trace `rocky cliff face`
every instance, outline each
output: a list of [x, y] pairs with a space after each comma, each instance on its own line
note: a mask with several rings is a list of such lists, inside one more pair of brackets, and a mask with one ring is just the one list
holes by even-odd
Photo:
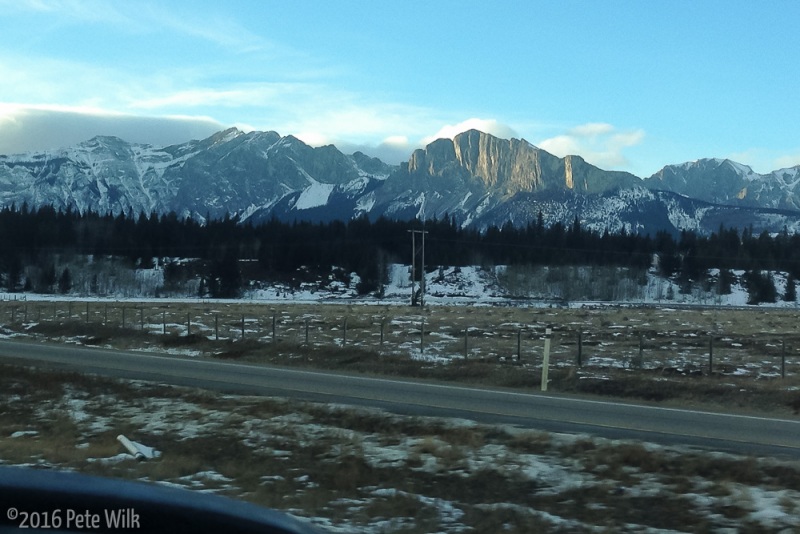
[[[627, 173], [603, 171], [587, 163], [578, 156], [557, 157], [521, 139], [504, 140], [476, 130], [469, 130], [450, 139], [438, 139], [425, 148], [414, 151], [407, 166], [394, 174], [387, 180], [386, 189], [380, 195], [377, 209], [386, 214], [402, 213], [408, 215], [424, 212], [427, 216], [451, 215], [466, 224], [522, 193], [540, 193], [566, 190], [582, 194], [596, 194], [641, 184], [639, 179]], [[431, 192], [423, 196], [418, 192], [427, 188]]]
[[408, 165], [408, 174], [425, 174], [429, 176], [449, 176], [457, 180], [472, 180], [480, 183], [485, 188], [506, 197], [522, 192], [530, 192], [552, 189], [556, 190], [565, 188], [586, 193], [597, 193], [621, 187], [629, 187], [641, 182], [636, 177], [627, 173], [603, 171], [587, 163], [578, 156], [568, 156], [562, 159], [536, 147], [524, 140], [515, 139], [505, 140], [473, 129], [458, 135], [453, 139], [440, 139], [413, 153]]

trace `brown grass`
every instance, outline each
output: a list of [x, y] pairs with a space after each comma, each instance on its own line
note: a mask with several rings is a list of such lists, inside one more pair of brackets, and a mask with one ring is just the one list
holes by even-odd
[[[793, 464], [738, 457], [653, 449], [642, 444], [589, 439], [566, 440], [534, 431], [514, 431], [482, 425], [467, 426], [423, 418], [390, 416], [377, 411], [243, 397], [226, 397], [196, 390], [126, 383], [68, 373], [4, 366], [0, 375], [0, 395], [4, 405], [0, 418], [5, 435], [0, 435], [0, 458], [10, 463], [43, 462], [103, 476], [168, 481], [220, 492], [279, 509], [305, 510], [309, 514], [365, 525], [384, 519], [397, 519], [396, 532], [429, 532], [443, 529], [439, 510], [419, 497], [444, 500], [463, 512], [460, 522], [475, 531], [545, 532], [557, 528], [539, 512], [611, 530], [630, 524], [673, 530], [712, 531], [718, 526], [682, 494], [705, 493], [715, 498], [713, 511], [730, 520], [744, 520], [751, 505], [736, 488], [754, 486], [800, 491], [800, 470]], [[127, 423], [120, 409], [138, 409], [150, 402], [162, 406], [168, 401], [192, 403], [197, 409], [224, 413], [222, 430], [182, 438], [180, 419], [159, 433], [147, 433]], [[547, 493], [548, 483], [523, 474], [508, 456], [515, 452], [540, 456], [551, 463], [571, 465], [597, 482]], [[123, 451], [115, 439], [119, 432], [163, 451], [161, 458], [144, 462], [128, 461], [104, 463], [89, 459], [111, 457]], [[366, 441], [394, 445], [409, 443], [407, 461], [380, 468], [366, 457]], [[321, 434], [312, 438], [291, 423], [272, 427], [253, 444], [243, 437], [274, 417], [295, 418], [315, 424]], [[509, 451], [473, 468], [468, 460], [485, 444]], [[75, 420], [63, 402], [65, 398], [86, 400], [87, 421]], [[647, 488], [648, 480], [657, 480], [665, 489], [654, 495], [629, 492], [628, 488]], [[101, 416], [111, 420], [110, 429], [88, 432], [92, 419]], [[210, 480], [198, 474], [213, 470], [231, 481]], [[36, 430], [35, 436], [8, 437], [15, 430]], [[780, 504], [788, 513], [798, 508], [786, 498]], [[426, 458], [434, 458], [436, 469], [421, 469]], [[98, 402], [102, 395], [112, 395], [116, 402]], [[388, 488], [395, 490], [378, 496], [372, 492]], [[275, 450], [289, 451], [288, 455], [274, 455]], [[569, 531], [584, 531], [579, 525]], [[759, 525], [745, 525], [757, 531]]]

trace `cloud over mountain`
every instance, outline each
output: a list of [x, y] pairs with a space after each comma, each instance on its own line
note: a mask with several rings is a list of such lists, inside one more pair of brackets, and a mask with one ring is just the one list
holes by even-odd
[[193, 139], [205, 138], [222, 129], [222, 125], [211, 119], [199, 117], [169, 117], [124, 115], [97, 109], [44, 106], [28, 106], [0, 105], [0, 154], [13, 154], [25, 152], [50, 150], [74, 145], [98, 135], [115, 136], [134, 143], [144, 143], [162, 146], [181, 143]]
[[565, 133], [537, 142], [538, 146], [558, 156], [579, 155], [593, 164], [607, 168], [627, 168], [630, 164], [624, 153], [626, 149], [640, 144], [645, 138], [645, 130], [639, 129], [621, 131], [609, 123], [587, 123], [570, 128]]

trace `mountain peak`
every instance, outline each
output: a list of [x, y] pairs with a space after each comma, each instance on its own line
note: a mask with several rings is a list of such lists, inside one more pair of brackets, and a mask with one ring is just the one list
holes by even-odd
[[212, 144], [228, 142], [228, 141], [245, 134], [236, 127], [231, 127], [227, 129], [214, 134], [209, 138], [212, 142]]
[[98, 135], [90, 139], [79, 144], [78, 146], [89, 148], [95, 148], [101, 146], [114, 146], [127, 145], [128, 143], [119, 137], [113, 136]]

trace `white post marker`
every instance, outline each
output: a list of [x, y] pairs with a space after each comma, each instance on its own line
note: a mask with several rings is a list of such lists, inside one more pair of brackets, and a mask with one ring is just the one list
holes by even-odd
[[552, 333], [552, 328], [546, 328], [544, 349], [542, 370], [541, 387], [541, 391], [546, 393], [547, 389], [548, 379], [549, 361], [550, 349]]

